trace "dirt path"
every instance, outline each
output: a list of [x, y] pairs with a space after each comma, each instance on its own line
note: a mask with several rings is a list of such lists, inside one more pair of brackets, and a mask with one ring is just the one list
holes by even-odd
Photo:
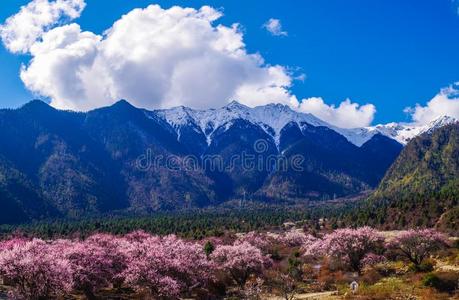
[[[336, 291], [328, 291], [330, 292], [313, 293], [299, 294], [295, 295], [295, 300], [332, 300], [341, 299], [337, 296], [336, 296], [338, 292]], [[265, 299], [264, 297], [261, 299], [270, 300], [282, 300], [284, 299], [278, 296], [267, 296]]]

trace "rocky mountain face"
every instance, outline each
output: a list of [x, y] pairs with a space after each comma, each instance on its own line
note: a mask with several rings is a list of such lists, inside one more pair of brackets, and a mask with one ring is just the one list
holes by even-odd
[[155, 211], [214, 205], [230, 199], [241, 198], [277, 201], [292, 199], [327, 199], [348, 195], [375, 187], [403, 148], [401, 144], [381, 132], [356, 138], [358, 130], [336, 128], [309, 114], [298, 113], [285, 106], [272, 104], [255, 108], [249, 108], [236, 102], [219, 109], [200, 111], [182, 107], [165, 110], [148, 111], [134, 107], [124, 100], [111, 106], [83, 113], [57, 110], [40, 101], [32, 101], [21, 108], [13, 110], [0, 110], [0, 199], [3, 208], [0, 214], [0, 223], [12, 223], [48, 217], [76, 217], [115, 211]]

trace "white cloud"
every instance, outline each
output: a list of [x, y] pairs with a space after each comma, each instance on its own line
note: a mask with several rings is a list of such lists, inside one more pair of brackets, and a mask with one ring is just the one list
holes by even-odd
[[63, 18], [74, 19], [79, 17], [85, 6], [84, 0], [58, 0], [51, 2], [47, 0], [35, 0], [25, 6], [21, 7], [20, 12], [13, 16], [7, 19], [4, 25], [0, 26], [0, 36], [7, 49], [14, 53], [27, 53], [32, 45], [39, 39], [47, 28], [57, 23]]
[[417, 124], [422, 125], [426, 124], [439, 117], [444, 116], [449, 116], [454, 118], [459, 119], [459, 82], [458, 82], [448, 87], [443, 89], [432, 99], [424, 106], [418, 104], [414, 107], [409, 107], [404, 110], [411, 115], [412, 121]]
[[[260, 54], [251, 54], [246, 51], [242, 33], [237, 24], [227, 26], [214, 24], [222, 13], [206, 5], [198, 10], [191, 8], [173, 7], [169, 9], [163, 9], [157, 5], [151, 5], [146, 8], [133, 10], [118, 20], [102, 36], [83, 30], [75, 23], [48, 28], [41, 27], [42, 33], [27, 38], [27, 46], [21, 47], [31, 54], [32, 58], [28, 65], [22, 66], [21, 77], [27, 88], [36, 93], [50, 98], [52, 105], [59, 108], [85, 110], [104, 105], [108, 105], [119, 99], [124, 98], [139, 106], [148, 108], [167, 107], [178, 105], [186, 105], [199, 108], [225, 105], [230, 99], [237, 99], [243, 103], [257, 105], [273, 102], [287, 103], [291, 97], [289, 90], [293, 79], [284, 67], [266, 64]], [[7, 45], [17, 42], [12, 38], [3, 41]], [[28, 14], [36, 13], [41, 14], [40, 10], [29, 10]], [[14, 15], [10, 20], [20, 18]], [[21, 35], [18, 40], [24, 40]], [[29, 16], [32, 20], [37, 17]], [[23, 14], [23, 8], [19, 14]]]
[[327, 105], [321, 97], [312, 97], [312, 98], [304, 99], [298, 104], [298, 110], [305, 112], [310, 113], [327, 122], [338, 127], [345, 128], [354, 128], [367, 126], [372, 123], [376, 110], [375, 106], [371, 104], [360, 105], [356, 103], [352, 103], [348, 98], [337, 107], [333, 105]]
[[[291, 92], [292, 82], [305, 77], [292, 75], [287, 67], [267, 64], [259, 54], [248, 53], [238, 24], [227, 26], [215, 23], [223, 14], [207, 5], [199, 9], [176, 7], [164, 9], [157, 5], [151, 5], [144, 9], [135, 9], [123, 16], [101, 35], [82, 30], [77, 23], [65, 24], [61, 19], [66, 16], [70, 19], [78, 17], [85, 4], [83, 0], [59, 0], [52, 2], [36, 0], [22, 8], [17, 15], [10, 17], [2, 28], [4, 43], [10, 51], [30, 53], [31, 59], [27, 65], [22, 66], [20, 76], [26, 87], [33, 92], [51, 99], [51, 105], [63, 109], [86, 110], [111, 104], [120, 99], [126, 99], [137, 106], [147, 108], [169, 107], [183, 105], [198, 108], [219, 107], [234, 99], [252, 107], [275, 102], [289, 105], [295, 109], [312, 113], [337, 126], [350, 127], [363, 126], [371, 123], [375, 110], [373, 105], [360, 106], [345, 100], [339, 107], [328, 106], [320, 99], [308, 99], [300, 101]], [[32, 24], [30, 34], [15, 30], [13, 25], [21, 23]], [[42, 19], [43, 14], [49, 16]]]
[[283, 31], [282, 26], [282, 25], [279, 19], [271, 18], [263, 25], [264, 28], [273, 35], [276, 36], [287, 36], [288, 34], [288, 32], [287, 31]]

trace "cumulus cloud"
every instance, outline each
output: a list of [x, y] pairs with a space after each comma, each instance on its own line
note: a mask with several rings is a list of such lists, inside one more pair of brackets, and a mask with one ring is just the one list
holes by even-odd
[[287, 36], [288, 34], [288, 32], [287, 31], [283, 31], [282, 25], [279, 19], [271, 18], [263, 25], [264, 28], [273, 35], [276, 36]]
[[331, 105], [327, 105], [321, 97], [313, 97], [312, 98], [304, 99], [298, 104], [298, 110], [312, 114], [325, 121], [333, 125], [343, 128], [354, 128], [367, 126], [372, 123], [376, 110], [375, 106], [371, 104], [360, 105], [356, 103], [352, 103], [351, 100], [347, 99], [339, 104], [339, 106]]
[[411, 115], [412, 121], [416, 124], [422, 125], [427, 124], [433, 120], [439, 117], [444, 116], [449, 116], [454, 118], [459, 119], [459, 82], [458, 82], [448, 87], [443, 89], [432, 99], [424, 106], [418, 104], [414, 107], [409, 107], [404, 110]]
[[[119, 99], [124, 98], [141, 107], [152, 108], [185, 105], [198, 108], [221, 106], [233, 98], [247, 104], [258, 105], [273, 102], [289, 103], [291, 96], [289, 90], [293, 80], [285, 67], [267, 64], [259, 54], [251, 54], [246, 51], [242, 33], [238, 24], [227, 26], [214, 23], [222, 16], [221, 12], [207, 6], [198, 9], [177, 7], [163, 9], [157, 5], [151, 5], [144, 9], [135, 9], [118, 20], [102, 35], [84, 31], [75, 23], [50, 26], [62, 16], [57, 13], [42, 22], [34, 22], [35, 33], [28, 35], [22, 33], [6, 35], [2, 40], [8, 48], [28, 52], [32, 57], [29, 63], [21, 68], [21, 78], [28, 89], [36, 93], [50, 98], [52, 105], [59, 108], [85, 110], [110, 104]], [[75, 18], [80, 12], [62, 9], [64, 3], [75, 5], [78, 0], [49, 2], [41, 0], [35, 0], [6, 22], [4, 29], [24, 19], [37, 20], [44, 11], [53, 11], [58, 9]], [[39, 6], [47, 9], [35, 9]]]
[[79, 17], [85, 6], [84, 0], [59, 0], [52, 2], [48, 2], [48, 0], [35, 0], [20, 9], [19, 13], [7, 19], [4, 25], [0, 26], [0, 36], [7, 49], [14, 53], [27, 53], [32, 45], [40, 38], [47, 28], [54, 25], [64, 18], [71, 20]]
[[[127, 99], [136, 106], [148, 108], [168, 107], [183, 105], [198, 108], [219, 107], [234, 99], [251, 106], [273, 103], [287, 104], [298, 110], [312, 113], [337, 126], [352, 127], [368, 125], [373, 119], [374, 109], [373, 105], [360, 106], [347, 100], [337, 107], [327, 105], [320, 99], [308, 99], [300, 101], [291, 92], [292, 83], [299, 78], [285, 67], [266, 63], [261, 55], [246, 50], [242, 32], [238, 24], [227, 26], [216, 22], [223, 15], [220, 11], [208, 6], [198, 9], [175, 6], [166, 10], [157, 5], [151, 5], [143, 9], [135, 9], [123, 16], [102, 34], [82, 30], [78, 24], [70, 22], [80, 15], [85, 5], [84, 0], [35, 0], [21, 8], [19, 13], [9, 18], [1, 28], [1, 40], [11, 52], [29, 54], [31, 58], [28, 64], [22, 66], [20, 76], [26, 87], [33, 92], [51, 99], [51, 105], [63, 109], [86, 110], [111, 104], [120, 99]], [[280, 35], [284, 34], [278, 20], [272, 19], [267, 28]], [[22, 24], [30, 30], [21, 29]]]

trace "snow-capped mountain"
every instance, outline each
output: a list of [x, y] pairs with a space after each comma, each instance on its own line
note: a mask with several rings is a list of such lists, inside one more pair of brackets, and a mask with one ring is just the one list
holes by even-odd
[[[181, 145], [199, 157], [221, 157], [223, 161], [229, 163], [240, 153], [268, 158], [278, 155], [288, 160], [300, 157], [305, 159], [301, 164], [303, 171], [297, 172], [278, 170], [247, 170], [239, 166], [232, 170], [208, 174], [219, 188], [239, 196], [246, 191], [262, 197], [275, 198], [282, 198], [279, 193], [289, 197], [326, 198], [332, 195], [345, 195], [372, 188], [378, 184], [383, 175], [402, 149], [402, 145], [394, 140], [376, 132], [359, 131], [355, 129], [341, 129], [321, 120], [311, 114], [298, 112], [285, 105], [273, 104], [251, 108], [236, 102], [232, 102], [218, 109], [198, 110], [182, 107], [152, 111], [144, 111], [146, 116], [153, 119], [160, 118], [176, 133], [175, 137]], [[264, 140], [264, 147], [261, 153], [253, 146], [260, 140]]]
[[413, 138], [419, 135], [458, 121], [457, 119], [449, 116], [442, 116], [437, 118], [425, 125], [421, 125], [406, 123], [395, 123], [395, 122], [368, 127], [342, 130], [341, 133], [350, 141], [357, 145], [365, 143], [367, 141], [376, 134], [382, 134], [395, 140], [404, 145], [405, 145]]
[[311, 114], [300, 113], [296, 112], [286, 105], [278, 104], [270, 104], [251, 108], [234, 101], [223, 107], [218, 109], [196, 110], [181, 106], [170, 109], [158, 110], [154, 112], [161, 116], [176, 130], [180, 137], [180, 127], [187, 125], [194, 125], [205, 134], [208, 143], [210, 145], [214, 132], [224, 125], [228, 128], [232, 125], [234, 121], [240, 119], [248, 121], [253, 124], [260, 126], [268, 135], [272, 136], [277, 145], [279, 144], [281, 130], [288, 124], [293, 122], [299, 125], [306, 123], [315, 126], [334, 127], [329, 124], [317, 118]]
[[327, 127], [342, 135], [350, 142], [359, 147], [368, 142], [371, 138], [377, 134], [381, 134], [395, 140], [404, 145], [411, 139], [416, 136], [428, 131], [457, 121], [456, 119], [446, 116], [440, 117], [426, 125], [419, 125], [404, 123], [396, 123], [380, 124], [375, 126], [349, 129], [336, 127], [308, 113], [303, 113], [295, 111], [286, 105], [278, 104], [270, 104], [251, 108], [234, 101], [223, 107], [216, 109], [200, 110], [196, 110], [182, 106], [169, 109], [157, 110], [153, 112], [160, 116], [175, 129], [180, 140], [181, 131], [184, 126], [194, 126], [194, 130], [201, 132], [206, 136], [207, 144], [210, 145], [214, 132], [219, 128], [223, 127], [227, 129], [233, 124], [235, 120], [242, 119], [259, 126], [269, 135], [273, 138], [277, 146], [279, 145], [281, 133], [287, 124], [293, 123], [297, 124], [300, 129], [307, 125]]

